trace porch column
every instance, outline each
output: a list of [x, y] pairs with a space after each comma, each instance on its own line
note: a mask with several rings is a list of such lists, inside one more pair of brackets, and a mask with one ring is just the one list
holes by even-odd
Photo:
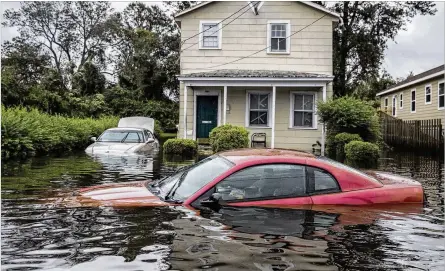
[[275, 114], [276, 106], [275, 108], [276, 100], [276, 87], [277, 86], [273, 85], [272, 96], [272, 101], [271, 118], [271, 146], [272, 150], [274, 148], [275, 134]]
[[183, 120], [183, 138], [186, 139], [187, 137], [187, 94], [188, 88], [185, 84], [184, 87], [184, 98], [183, 111], [184, 109], [183, 115], [184, 113]]
[[227, 86], [224, 86], [223, 101], [223, 125], [227, 124], [226, 123], [227, 106]]
[[[325, 125], [323, 122], [322, 127], [322, 132], [321, 149], [321, 155], [324, 156], [325, 154]], [[323, 102], [325, 102], [327, 98], [327, 92], [326, 94], [327, 88], [326, 83], [322, 88], [322, 94]]]

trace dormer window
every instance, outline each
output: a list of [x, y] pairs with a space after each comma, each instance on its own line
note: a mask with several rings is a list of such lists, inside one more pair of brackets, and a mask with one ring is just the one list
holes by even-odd
[[286, 38], [290, 35], [290, 21], [269, 21], [267, 27], [267, 31], [268, 47], [267, 52], [271, 54], [290, 54], [290, 38]]
[[222, 31], [220, 22], [214, 21], [201, 21], [200, 24], [200, 39], [199, 48], [202, 49], [221, 49], [221, 37]]

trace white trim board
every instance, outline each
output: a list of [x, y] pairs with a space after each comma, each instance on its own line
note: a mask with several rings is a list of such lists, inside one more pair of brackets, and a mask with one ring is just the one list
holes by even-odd
[[219, 90], [208, 91], [206, 90], [192, 90], [194, 91], [193, 112], [193, 139], [196, 140], [197, 133], [197, 129], [196, 125], [197, 125], [196, 121], [197, 117], [197, 96], [218, 96], [218, 103], [217, 126], [221, 126], [221, 91]]

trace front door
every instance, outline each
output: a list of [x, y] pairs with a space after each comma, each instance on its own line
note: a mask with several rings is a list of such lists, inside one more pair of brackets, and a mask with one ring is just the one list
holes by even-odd
[[218, 106], [218, 96], [197, 96], [197, 138], [209, 138], [209, 134], [212, 129], [217, 126]]

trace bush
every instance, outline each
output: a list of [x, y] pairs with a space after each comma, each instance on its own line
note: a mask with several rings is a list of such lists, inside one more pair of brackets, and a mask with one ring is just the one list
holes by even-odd
[[335, 156], [337, 161], [343, 162], [345, 159], [345, 153], [344, 149], [345, 145], [352, 141], [363, 141], [361, 137], [357, 134], [341, 133], [334, 136], [334, 143], [332, 147], [332, 151], [335, 152]]
[[216, 127], [210, 132], [209, 139], [213, 152], [218, 152], [226, 150], [242, 148], [247, 148], [249, 144], [249, 132], [244, 127], [236, 126], [230, 124], [226, 124], [221, 126]]
[[379, 155], [379, 149], [378, 145], [372, 143], [359, 141], [352, 141], [345, 145], [346, 163], [352, 166], [360, 168], [376, 168], [377, 166]]
[[164, 154], [171, 155], [192, 156], [196, 155], [197, 151], [198, 145], [196, 141], [191, 139], [168, 139], [163, 145], [163, 150]]
[[10, 108], [6, 109], [2, 104], [2, 120], [1, 129], [2, 149], [1, 151], [2, 159], [19, 158], [25, 158], [37, 154], [45, 154], [51, 152], [62, 152], [86, 148], [90, 143], [90, 137], [94, 136], [98, 136], [105, 130], [112, 127], [116, 127], [119, 119], [116, 117], [103, 117], [99, 119], [85, 118], [70, 118], [42, 113], [36, 109], [28, 110], [22, 107]]
[[326, 124], [328, 130], [327, 139], [328, 140], [327, 145], [330, 146], [335, 135], [343, 132], [351, 134], [358, 134], [364, 141], [371, 142], [380, 143], [381, 139], [381, 134], [379, 120], [376, 109], [368, 102], [352, 97], [343, 97], [336, 99], [318, 103], [318, 114], [322, 122]]
[[155, 120], [154, 127], [154, 134], [156, 138], [160, 139], [161, 135], [163, 132], [162, 128], [161, 127], [161, 123], [157, 120]]

